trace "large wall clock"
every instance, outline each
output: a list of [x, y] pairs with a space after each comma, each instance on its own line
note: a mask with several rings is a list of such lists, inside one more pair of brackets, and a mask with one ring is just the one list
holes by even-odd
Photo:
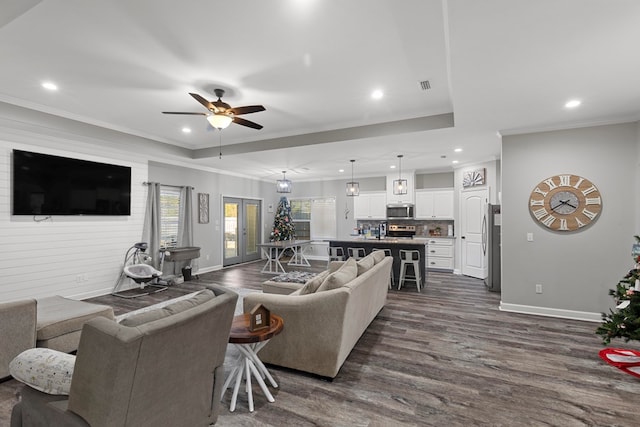
[[597, 219], [602, 209], [602, 197], [595, 185], [587, 179], [576, 175], [564, 174], [550, 177], [536, 185], [529, 198], [529, 210], [535, 221], [550, 229], [565, 232], [573, 231], [583, 228]]

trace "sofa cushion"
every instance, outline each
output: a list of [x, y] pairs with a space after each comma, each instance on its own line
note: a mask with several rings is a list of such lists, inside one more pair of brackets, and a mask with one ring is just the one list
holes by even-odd
[[85, 322], [98, 316], [102, 316], [110, 319], [114, 319], [113, 308], [109, 306], [90, 303], [83, 301], [75, 300], [58, 296], [42, 298], [37, 300], [37, 339], [38, 341], [51, 339], [62, 335], [81, 330]]
[[70, 390], [71, 382], [74, 370], [76, 356], [46, 348], [34, 348], [23, 351], [10, 362], [9, 367], [11, 375], [17, 380], [35, 389], [48, 394], [57, 395], [68, 395]]
[[317, 275], [306, 283], [300, 290], [296, 295], [303, 295], [308, 294], [315, 293], [326, 278], [329, 274], [329, 270], [325, 270]]
[[372, 256], [376, 265], [378, 263], [385, 259], [386, 254], [381, 250], [376, 250], [378, 251], [374, 251], [369, 255], [373, 255]]
[[191, 298], [184, 299], [157, 309], [142, 312], [125, 318], [120, 321], [120, 324], [130, 327], [136, 327], [149, 322], [155, 321], [186, 310], [203, 303], [215, 297], [215, 295], [212, 291], [207, 289], [199, 292]]
[[373, 251], [372, 253], [361, 259], [357, 261], [357, 275], [359, 276], [364, 273], [370, 269], [375, 265], [375, 261], [373, 255]]
[[357, 277], [357, 272], [358, 270], [356, 261], [352, 258], [349, 258], [338, 270], [328, 275], [319, 287], [316, 292], [320, 292], [335, 289], [343, 286]]

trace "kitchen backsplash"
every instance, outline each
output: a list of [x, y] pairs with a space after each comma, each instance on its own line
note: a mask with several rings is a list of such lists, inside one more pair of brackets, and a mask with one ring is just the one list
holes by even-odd
[[[448, 236], [448, 226], [453, 227], [453, 236], [455, 236], [455, 228], [453, 220], [388, 220], [386, 224], [410, 225], [414, 225], [416, 228], [416, 237], [423, 237], [436, 236], [439, 227], [441, 236]], [[370, 228], [377, 228], [382, 221], [377, 221], [357, 220], [357, 227], [366, 230]]]

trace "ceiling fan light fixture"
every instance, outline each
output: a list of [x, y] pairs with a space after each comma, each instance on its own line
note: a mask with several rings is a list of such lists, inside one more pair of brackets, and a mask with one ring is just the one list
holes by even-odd
[[283, 175], [283, 179], [281, 180], [277, 180], [276, 187], [277, 192], [280, 193], [291, 193], [292, 187], [292, 183], [290, 180], [286, 179], [286, 171], [282, 171]]
[[403, 195], [407, 194], [407, 181], [406, 179], [402, 179], [401, 172], [401, 160], [403, 156], [404, 155], [398, 155], [399, 163], [399, 179], [393, 181], [393, 194], [396, 195]]
[[355, 182], [353, 176], [353, 167], [355, 160], [350, 160], [351, 164], [351, 182], [347, 182], [346, 185], [346, 195], [350, 197], [359, 196], [359, 182]]
[[230, 125], [233, 120], [233, 118], [225, 114], [217, 114], [215, 113], [208, 116], [207, 115], [207, 119], [211, 125], [215, 128], [220, 129], [225, 129]]

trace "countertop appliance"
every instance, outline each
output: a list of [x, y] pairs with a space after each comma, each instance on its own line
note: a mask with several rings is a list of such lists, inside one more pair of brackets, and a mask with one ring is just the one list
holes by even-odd
[[488, 275], [484, 281], [486, 286], [489, 291], [497, 292], [501, 292], [501, 205], [496, 205], [488, 204], [486, 213], [483, 219], [482, 236], [482, 246], [484, 254], [488, 257]]
[[414, 204], [405, 203], [407, 204], [388, 204], [386, 208], [386, 213], [387, 219], [414, 219], [414, 211], [415, 209]]
[[413, 238], [416, 233], [416, 227], [412, 225], [396, 224], [389, 224], [387, 231], [387, 236], [397, 238]]

